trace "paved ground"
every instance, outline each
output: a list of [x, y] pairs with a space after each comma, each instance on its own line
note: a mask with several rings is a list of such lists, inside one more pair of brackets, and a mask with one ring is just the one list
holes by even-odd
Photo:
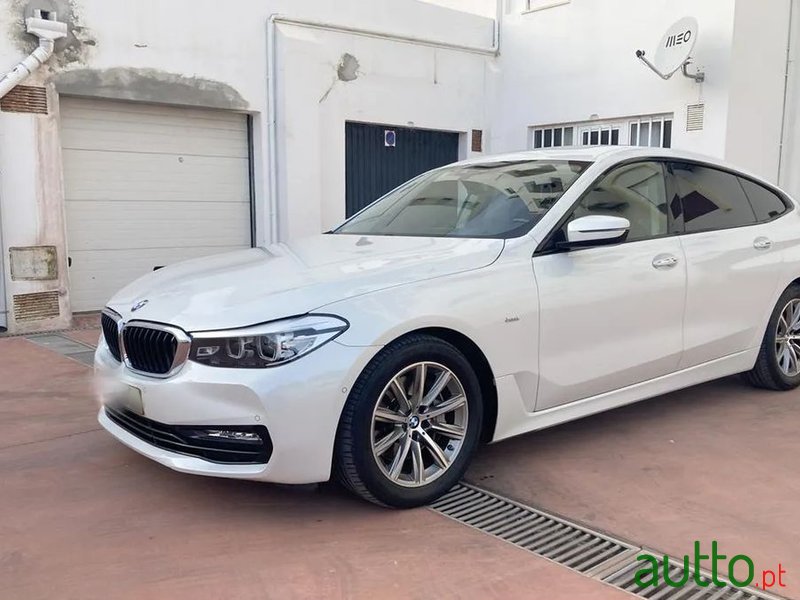
[[800, 599], [800, 391], [779, 393], [754, 390], [735, 377], [699, 386], [484, 448], [467, 477], [484, 487], [681, 557], [692, 552], [694, 541], [700, 541], [704, 550], [710, 550], [712, 539], [719, 542], [720, 551], [730, 557], [741, 553], [752, 557], [757, 570], [785, 568], [787, 586], [778, 593]]
[[[630, 597], [423, 509], [401, 512], [383, 510], [349, 498], [333, 486], [294, 488], [195, 477], [172, 472], [127, 450], [97, 428], [89, 368], [21, 338], [0, 338], [0, 572], [0, 598], [210, 598], [363, 597], [489, 597], [566, 599]], [[731, 379], [688, 390], [483, 449], [467, 478], [482, 486], [680, 556], [698, 539], [707, 547], [716, 539], [725, 554], [748, 553], [760, 568], [776, 568], [779, 561], [786, 570], [784, 595], [800, 599], [800, 479], [796, 467], [800, 453], [800, 395], [756, 392]], [[69, 332], [78, 341], [96, 343], [97, 330]]]
[[[230, 598], [245, 599], [322, 597], [441, 598], [484, 597], [568, 599], [623, 598], [627, 595], [423, 509], [401, 512], [384, 510], [350, 498], [332, 486], [292, 488], [188, 476], [172, 472], [129, 451], [97, 428], [89, 368], [21, 338], [0, 338], [0, 552], [0, 599], [53, 599]], [[84, 341], [97, 340], [97, 331], [69, 334]]]

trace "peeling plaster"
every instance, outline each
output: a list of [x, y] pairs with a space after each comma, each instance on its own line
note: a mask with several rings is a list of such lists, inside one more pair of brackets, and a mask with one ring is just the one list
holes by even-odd
[[107, 69], [73, 69], [56, 74], [53, 79], [57, 90], [62, 94], [159, 103], [237, 110], [245, 110], [249, 108], [249, 104], [236, 89], [229, 85], [218, 81], [199, 77], [193, 77], [152, 69], [139, 69], [119, 67]]
[[322, 96], [318, 101], [320, 104], [325, 101], [334, 88], [338, 81], [347, 82], [352, 82], [358, 78], [360, 65], [356, 57], [348, 53], [344, 53], [341, 57], [339, 62], [336, 67], [336, 75], [330, 85]]
[[348, 53], [342, 54], [342, 56], [337, 66], [337, 76], [340, 81], [346, 81], [344, 82], [354, 81], [358, 76], [358, 70], [360, 66], [358, 60], [352, 55]]
[[71, 65], [87, 63], [92, 49], [97, 45], [97, 41], [89, 28], [85, 27], [82, 22], [82, 18], [77, 0], [10, 0], [11, 12], [17, 16], [7, 33], [22, 54], [28, 55], [38, 46], [38, 39], [26, 32], [25, 19], [33, 15], [33, 10], [37, 8], [57, 12], [57, 20], [67, 24], [67, 37], [56, 41], [54, 55], [44, 67], [53, 70], [63, 69]]

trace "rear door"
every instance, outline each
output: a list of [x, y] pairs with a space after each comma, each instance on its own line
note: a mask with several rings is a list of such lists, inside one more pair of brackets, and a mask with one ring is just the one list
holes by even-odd
[[746, 350], [763, 335], [763, 314], [771, 309], [780, 272], [781, 255], [770, 239], [770, 225], [764, 221], [774, 209], [758, 217], [738, 176], [732, 173], [706, 165], [689, 162], [672, 162], [669, 169], [673, 187], [682, 207], [683, 234], [680, 238], [687, 263], [687, 291], [684, 333], [684, 353], [679, 367], [686, 368]]

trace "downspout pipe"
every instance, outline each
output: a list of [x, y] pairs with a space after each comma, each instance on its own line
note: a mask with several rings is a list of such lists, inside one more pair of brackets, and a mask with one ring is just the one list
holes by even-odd
[[785, 60], [786, 64], [784, 79], [780, 133], [776, 185], [782, 186], [783, 167], [785, 147], [786, 126], [791, 72], [794, 46], [793, 34], [795, 14], [794, 13], [794, 0], [790, 0], [788, 14], [788, 26], [786, 56]]
[[10, 71], [6, 73], [0, 81], [0, 98], [4, 97], [8, 92], [34, 72], [52, 56], [56, 40], [65, 37], [67, 33], [67, 27], [65, 23], [56, 21], [56, 14], [52, 12], [45, 12], [37, 10], [31, 18], [26, 19], [26, 28], [27, 32], [39, 38], [39, 45], [31, 54], [19, 63]]
[[302, 19], [273, 14], [267, 20], [267, 76], [268, 178], [268, 196], [270, 231], [270, 244], [279, 241], [278, 186], [277, 101], [277, 26], [281, 24], [372, 38], [495, 57], [499, 55], [500, 47], [500, 20], [502, 13], [502, 0], [497, 0], [497, 15], [494, 20], [492, 46], [477, 46], [452, 43], [406, 35], [320, 21]]

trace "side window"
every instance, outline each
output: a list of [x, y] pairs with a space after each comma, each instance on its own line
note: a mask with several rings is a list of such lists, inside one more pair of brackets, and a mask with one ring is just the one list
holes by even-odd
[[631, 223], [627, 241], [643, 240], [668, 234], [668, 223], [665, 184], [662, 165], [655, 162], [641, 162], [624, 165], [613, 170], [596, 183], [594, 187], [582, 197], [570, 218], [574, 219], [588, 215], [606, 215], [624, 217]]
[[684, 229], [686, 233], [723, 229], [752, 224], [756, 223], [756, 217], [737, 177], [729, 173], [705, 166], [688, 163], [671, 163], [676, 192], [681, 200], [683, 208]]
[[751, 204], [757, 218], [759, 222], [763, 222], [768, 221], [786, 212], [787, 207], [783, 200], [774, 192], [763, 186], [745, 178], [738, 178]]

